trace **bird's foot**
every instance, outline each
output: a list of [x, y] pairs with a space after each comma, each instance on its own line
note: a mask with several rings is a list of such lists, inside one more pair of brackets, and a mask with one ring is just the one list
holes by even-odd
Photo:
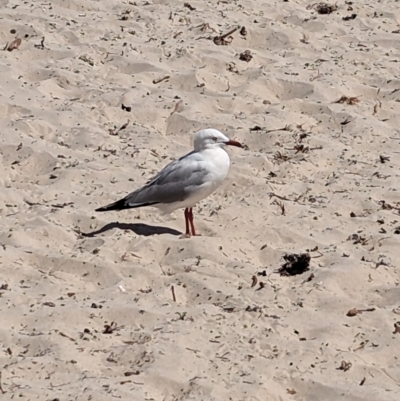
[[186, 233], [184, 234], [183, 234], [178, 238], [183, 239], [187, 239], [193, 237], [197, 237], [202, 236], [202, 234], [196, 233], [194, 234]]

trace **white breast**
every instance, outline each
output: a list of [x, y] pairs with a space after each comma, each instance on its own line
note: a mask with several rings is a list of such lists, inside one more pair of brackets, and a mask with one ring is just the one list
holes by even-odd
[[219, 148], [207, 149], [199, 152], [197, 156], [202, 165], [208, 172], [203, 182], [190, 197], [181, 202], [177, 202], [169, 204], [161, 204], [157, 205], [163, 214], [167, 214], [177, 209], [194, 207], [196, 204], [210, 195], [221, 185], [229, 172], [230, 160], [228, 153], [224, 149], [217, 147]]

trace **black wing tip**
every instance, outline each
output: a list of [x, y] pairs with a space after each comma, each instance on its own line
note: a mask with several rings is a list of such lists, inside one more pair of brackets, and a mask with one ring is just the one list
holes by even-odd
[[104, 207], [102, 207], [95, 209], [95, 212], [101, 212], [109, 210], [109, 208], [108, 210], [106, 206]]
[[105, 206], [95, 209], [95, 212], [116, 211], [118, 211], [128, 209], [136, 208], [148, 206], [152, 206], [157, 204], [160, 202], [152, 202], [137, 204], [130, 204], [126, 202], [126, 199], [122, 199], [120, 200]]
[[101, 212], [117, 210], [122, 210], [127, 208], [127, 206], [125, 200], [126, 199], [121, 199], [117, 201], [108, 205], [95, 209], [96, 212]]

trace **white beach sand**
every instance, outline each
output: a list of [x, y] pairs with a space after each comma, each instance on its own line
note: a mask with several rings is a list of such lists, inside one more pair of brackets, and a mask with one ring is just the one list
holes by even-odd
[[[386, 0], [338, 1], [339, 10], [325, 16], [307, 8], [313, 1], [190, 1], [190, 8], [181, 1], [122, 1], [56, 0], [51, 2], [0, 0], [0, 48], [20, 37], [19, 49], [0, 51], [0, 327], [2, 400], [208, 400], [398, 401], [400, 392], [399, 333], [394, 333], [400, 310], [399, 265], [400, 215], [400, 68], [400, 23], [400, 2]], [[140, 186], [168, 162], [190, 150], [192, 133], [207, 127], [215, 128], [247, 145], [248, 150], [230, 149], [232, 167], [225, 185], [195, 208], [195, 224], [202, 237], [179, 239], [185, 225], [182, 210], [164, 217], [152, 208], [97, 214], [93, 209], [116, 200]], [[309, 272], [287, 277], [278, 274], [285, 253], [304, 253], [312, 249]], [[231, 43], [219, 46], [211, 39], [240, 25], [247, 33], [233, 32]], [[351, 308], [375, 310], [346, 316]], [[248, 49], [253, 57], [247, 62], [239, 58]], [[334, 103], [345, 95], [349, 102]], [[342, 20], [354, 12], [356, 19]], [[253, 275], [259, 282], [251, 288]]]

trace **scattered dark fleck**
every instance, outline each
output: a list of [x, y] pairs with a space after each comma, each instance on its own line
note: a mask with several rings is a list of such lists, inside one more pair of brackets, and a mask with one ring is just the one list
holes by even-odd
[[315, 3], [308, 6], [307, 5], [307, 9], [314, 9], [319, 14], [325, 15], [330, 14], [338, 9], [339, 8], [335, 5], [331, 5], [326, 3], [321, 3], [323, 2], [319, 3]]
[[124, 372], [124, 376], [128, 377], [134, 375], [139, 375], [140, 373], [140, 371], [127, 371], [129, 372]]
[[244, 52], [239, 55], [239, 59], [246, 62], [250, 62], [251, 61], [253, 57], [250, 51], [251, 50], [245, 50]]
[[355, 216], [356, 218], [356, 214], [353, 212], [351, 212], [350, 215], [350, 217], [354, 218]]
[[185, 2], [184, 5], [184, 7], [188, 8], [190, 11], [193, 11], [197, 9], [190, 4], [191, 3]]
[[110, 334], [114, 332], [117, 328], [117, 326], [115, 322], [112, 322], [109, 326], [108, 324], [104, 325], [103, 335], [104, 334]]
[[358, 96], [354, 96], [350, 97], [345, 95], [342, 95], [340, 99], [337, 100], [333, 103], [343, 104], [354, 105], [360, 102]]
[[121, 106], [122, 110], [129, 112], [131, 112], [131, 107], [129, 106], [125, 106], [123, 103]]
[[245, 27], [246, 26], [243, 26], [240, 31], [240, 35], [245, 36], [247, 35], [247, 31]]
[[309, 270], [309, 266], [311, 258], [307, 252], [303, 254], [285, 254], [282, 258], [286, 261], [281, 268], [276, 272], [279, 272], [281, 276], [292, 276], [296, 275], [301, 274]]
[[261, 271], [263, 272], [258, 272], [257, 275], [260, 276], [264, 276], [264, 278], [267, 274], [266, 270]]
[[386, 161], [390, 161], [390, 158], [386, 156], [381, 155], [380, 154], [379, 159], [382, 164], [386, 162]]
[[340, 367], [337, 368], [337, 370], [341, 370], [345, 372], [349, 370], [352, 366], [352, 363], [351, 362], [347, 362], [343, 360], [341, 363]]
[[43, 304], [44, 306], [55, 307], [56, 306], [55, 303], [51, 302], [44, 302]]
[[315, 277], [314, 273], [310, 273], [312, 274], [305, 280], [305, 282], [309, 282], [313, 280]]
[[252, 307], [248, 306], [247, 306], [245, 310], [245, 311], [250, 312], [256, 312], [261, 311], [261, 308], [257, 306]]
[[255, 126], [251, 128], [250, 127], [250, 131], [260, 131], [263, 129], [259, 126], [257, 125]]
[[367, 245], [369, 241], [365, 236], [361, 235], [359, 235], [355, 233], [355, 234], [350, 235], [347, 239], [349, 241], [353, 241], [354, 246], [355, 245], [359, 244], [363, 245]]
[[352, 14], [341, 18], [345, 21], [354, 20], [357, 16], [358, 15], [354, 13]]

